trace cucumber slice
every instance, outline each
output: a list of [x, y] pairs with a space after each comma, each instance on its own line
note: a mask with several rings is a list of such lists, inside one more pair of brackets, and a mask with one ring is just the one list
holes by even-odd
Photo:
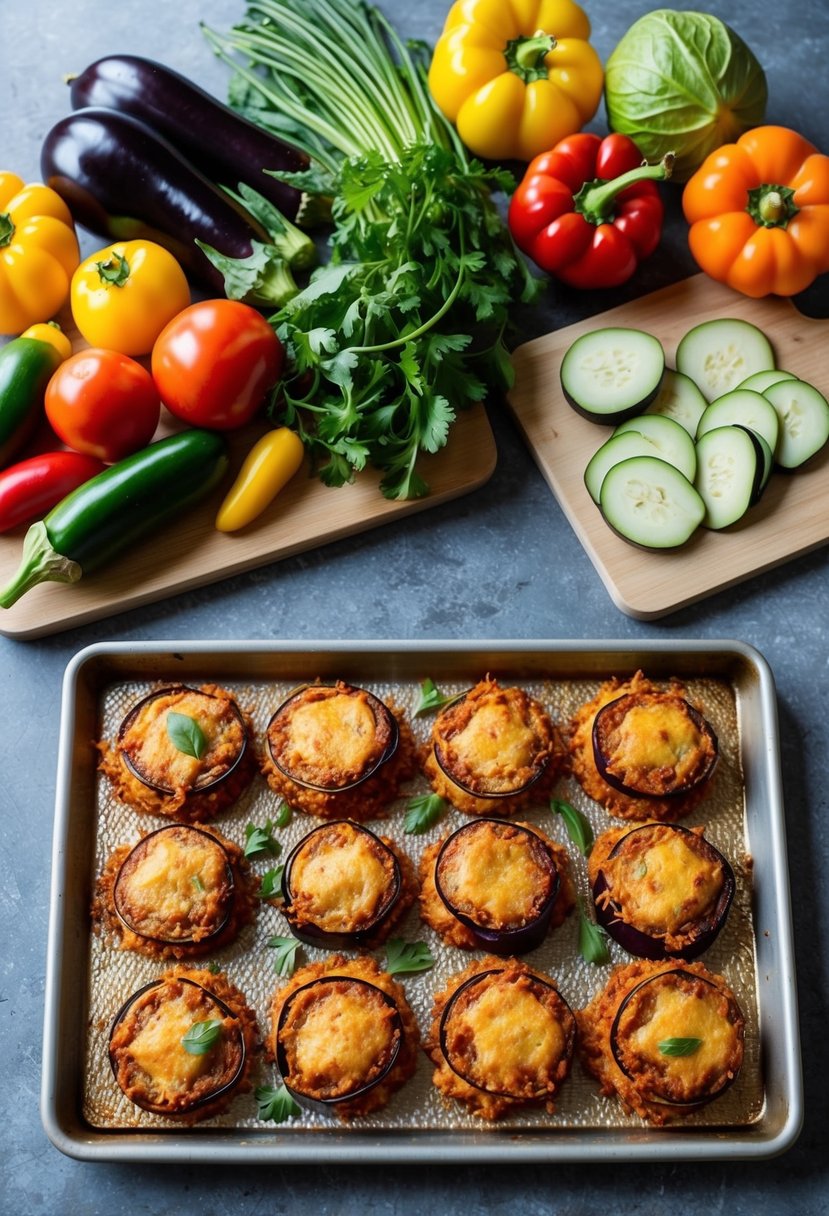
[[584, 477], [585, 486], [594, 502], [599, 506], [601, 486], [609, 469], [623, 460], [636, 456], [655, 455], [653, 444], [636, 430], [623, 433], [615, 433], [598, 448], [586, 466]]
[[708, 406], [700, 421], [696, 437], [698, 441], [707, 432], [720, 427], [731, 425], [741, 425], [763, 436], [773, 452], [777, 445], [780, 426], [779, 418], [775, 409], [764, 395], [750, 390], [737, 389], [719, 398]]
[[576, 340], [563, 356], [560, 372], [562, 389], [569, 404], [586, 419], [604, 424], [614, 424], [643, 410], [655, 396], [660, 386], [665, 368], [664, 352], [660, 342], [651, 335], [639, 330], [622, 328], [607, 328], [588, 332]]
[[765, 389], [778, 382], [798, 379], [791, 373], [778, 368], [754, 373], [736, 387], [740, 389], [748, 389], [760, 393], [764, 393]]
[[734, 424], [707, 431], [697, 442], [697, 475], [694, 484], [704, 503], [705, 509], [704, 526], [716, 530], [729, 527], [743, 517], [753, 501], [761, 470], [759, 448], [746, 428]]
[[829, 404], [826, 399], [814, 386], [799, 380], [779, 382], [767, 388], [763, 394], [778, 414], [780, 425], [777, 445], [774, 450], [775, 460], [781, 468], [792, 469], [800, 466], [823, 447], [829, 439]]
[[706, 398], [711, 401], [730, 391], [755, 372], [774, 369], [775, 364], [774, 355], [769, 341], [757, 327], [741, 319], [720, 318], [697, 325], [682, 338], [677, 349], [676, 362], [677, 370], [689, 376], [697, 385]]
[[705, 504], [693, 485], [676, 469], [665, 461], [652, 456], [641, 456], [627, 459], [611, 467], [602, 481], [599, 503], [603, 518], [620, 537], [642, 548], [666, 550], [679, 547], [691, 537], [705, 516]]
[[758, 473], [756, 482], [752, 495], [752, 505], [759, 500], [774, 468], [774, 456], [773, 451], [763, 436], [749, 428], [742, 428], [747, 430], [759, 449], [758, 456]]
[[660, 415], [653, 415], [645, 413], [626, 420], [615, 429], [614, 436], [632, 432], [640, 434], [649, 446], [641, 453], [653, 455], [670, 463], [693, 483], [696, 469], [696, 455], [694, 441], [682, 425], [673, 419]]
[[688, 376], [674, 370], [666, 368], [663, 380], [656, 397], [646, 408], [646, 413], [668, 416], [683, 426], [692, 438], [694, 438], [699, 420], [708, 403], [695, 383]]

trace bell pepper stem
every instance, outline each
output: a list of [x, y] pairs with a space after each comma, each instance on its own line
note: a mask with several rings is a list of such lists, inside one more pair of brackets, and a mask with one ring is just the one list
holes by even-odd
[[0, 248], [4, 247], [11, 243], [15, 230], [15, 226], [8, 213], [0, 213]]
[[531, 37], [523, 36], [510, 40], [503, 49], [508, 68], [526, 84], [549, 77], [545, 56], [557, 46], [555, 36], [538, 29]]
[[25, 537], [20, 567], [12, 579], [0, 593], [0, 607], [9, 608], [28, 591], [41, 582], [52, 581], [70, 584], [81, 579], [82, 571], [78, 563], [58, 553], [51, 544], [45, 522], [41, 520], [30, 526]]
[[765, 183], [748, 191], [748, 203], [746, 210], [759, 226], [786, 228], [790, 220], [798, 214], [798, 208], [794, 202], [794, 188], [769, 183]]
[[606, 222], [611, 218], [615, 201], [618, 195], [632, 185], [645, 180], [661, 181], [668, 180], [672, 173], [675, 156], [672, 152], [666, 154], [658, 164], [644, 164], [610, 180], [598, 179], [584, 183], [574, 197], [575, 211], [591, 223], [598, 225]]

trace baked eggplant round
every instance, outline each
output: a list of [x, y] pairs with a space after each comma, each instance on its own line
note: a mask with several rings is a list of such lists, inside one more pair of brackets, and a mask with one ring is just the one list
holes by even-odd
[[272, 1013], [272, 1053], [285, 1086], [303, 1108], [348, 1120], [385, 1106], [394, 1092], [412, 1075], [416, 1062], [418, 1036], [416, 1022], [401, 987], [368, 956], [352, 960], [336, 954], [325, 962], [302, 967], [274, 998]]
[[209, 1118], [224, 1111], [237, 1092], [250, 1087], [249, 1076], [256, 1039], [256, 1019], [241, 993], [222, 976], [206, 971], [183, 971], [177, 968], [150, 982], [131, 995], [115, 1016], [109, 1038], [109, 1059], [116, 1082], [125, 1095], [140, 1108], [151, 1113], [190, 1122]]
[[92, 920], [114, 934], [122, 947], [156, 957], [189, 958], [212, 952], [234, 940], [241, 928], [253, 918], [257, 903], [252, 876], [241, 849], [212, 829], [173, 822], [146, 834], [134, 846], [122, 845], [109, 857], [97, 885]]
[[640, 961], [615, 969], [606, 987], [578, 1016], [583, 1059], [586, 1069], [600, 1081], [604, 1094], [616, 1094], [625, 1106], [656, 1125], [686, 1116], [722, 1095], [738, 1077], [744, 1054], [745, 1021], [736, 998], [723, 977], [710, 972], [699, 962], [684, 964]]
[[295, 937], [310, 945], [338, 949], [374, 948], [383, 942], [414, 901], [417, 885], [411, 862], [388, 837], [378, 836], [363, 825], [346, 819], [321, 824], [299, 841], [286, 860], [282, 877], [283, 912]]
[[609, 814], [625, 820], [675, 822], [690, 813], [709, 791], [717, 759], [717, 737], [701, 710], [686, 700], [684, 688], [674, 681], [664, 690], [637, 671], [628, 681], [612, 679], [602, 684], [594, 697], [577, 711], [571, 723], [569, 747], [573, 774], [589, 797], [602, 805]]
[[424, 754], [424, 769], [436, 793], [465, 814], [510, 816], [534, 801], [541, 801], [548, 793], [559, 773], [563, 756], [555, 727], [540, 702], [518, 687], [501, 687], [496, 680], [487, 677], [442, 710], [434, 721], [429, 745]]
[[691, 829], [657, 822], [629, 828], [615, 829], [601, 835], [595, 842], [587, 863], [597, 920], [628, 953], [648, 959], [694, 959], [710, 947], [724, 925], [736, 890], [734, 871], [722, 854], [705, 838], [702, 828]]
[[685, 795], [710, 778], [718, 757], [718, 743], [714, 731], [700, 712], [684, 698], [675, 693], [657, 691], [628, 693], [615, 699], [602, 707], [594, 718], [592, 733], [594, 759], [599, 773], [609, 785], [628, 795], [660, 798]]
[[233, 804], [248, 786], [257, 768], [252, 745], [252, 724], [231, 693], [212, 684], [194, 688], [184, 685], [160, 687], [135, 703], [121, 722], [113, 747], [103, 746], [101, 769], [111, 778], [117, 797], [138, 811], [172, 818], [181, 822], [204, 822], [213, 819]]
[[483, 949], [498, 955], [520, 955], [538, 947], [551, 929], [561, 924], [574, 905], [575, 897], [566, 850], [533, 825], [481, 817], [465, 824], [425, 850], [421, 862], [421, 913], [423, 920], [450, 944], [465, 949]]
[[474, 1114], [492, 1121], [515, 1107], [540, 1102], [553, 1114], [555, 1097], [570, 1071], [576, 1036], [576, 1018], [550, 978], [514, 959], [504, 960], [488, 955], [451, 979], [444, 991], [436, 995], [426, 1050], [436, 1067], [432, 1080], [443, 1096], [460, 1101]]
[[272, 789], [295, 809], [324, 818], [340, 818], [362, 821], [386, 814], [401, 785], [415, 770], [415, 748], [410, 728], [401, 715], [368, 690], [339, 682], [332, 685], [312, 684], [294, 691], [272, 715], [267, 728], [263, 771]]

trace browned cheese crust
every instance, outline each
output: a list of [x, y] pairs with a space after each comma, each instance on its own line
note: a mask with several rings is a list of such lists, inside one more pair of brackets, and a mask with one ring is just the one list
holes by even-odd
[[[604, 906], [616, 908], [622, 921], [651, 936], [660, 938], [668, 952], [677, 953], [694, 941], [699, 924], [712, 916], [722, 895], [725, 879], [722, 863], [706, 849], [703, 827], [679, 831], [671, 825], [655, 822], [634, 830], [628, 826], [607, 830], [596, 839], [588, 859], [588, 876], [592, 888], [601, 872], [608, 888], [598, 897]], [[612, 852], [621, 839], [626, 842], [612, 858]]]
[[[521, 905], [530, 910], [524, 924], [538, 905], [537, 895], [529, 887], [540, 878], [524, 846], [525, 836], [514, 828], [525, 828], [539, 838], [552, 853], [560, 883], [553, 906], [549, 930], [559, 927], [575, 907], [575, 892], [567, 850], [535, 825], [529, 823], [499, 824], [498, 840], [492, 840], [488, 834], [470, 859], [470, 867], [479, 862], [480, 901], [477, 908], [464, 909], [476, 923], [508, 923], [519, 917]], [[420, 862], [420, 916], [447, 944], [470, 950], [479, 948], [472, 930], [455, 917], [438, 893], [435, 878], [435, 870], [438, 854], [449, 836], [448, 832], [443, 838], [425, 849]], [[500, 873], [494, 869], [506, 849], [506, 864], [499, 867]], [[481, 823], [481, 828], [494, 826]], [[470, 881], [477, 877], [471, 873]]]
[[[205, 684], [196, 689], [174, 688], [167, 694], [147, 699], [134, 718], [113, 743], [99, 742], [100, 769], [110, 780], [117, 798], [137, 811], [188, 823], [209, 822], [233, 805], [249, 785], [256, 771], [252, 721], [250, 715], [239, 707], [232, 693], [214, 684]], [[166, 714], [171, 710], [196, 719], [207, 739], [207, 749], [199, 760], [184, 753], [174, 747], [165, 728]], [[155, 774], [152, 784], [138, 777], [136, 770]], [[153, 786], [167, 787], [168, 793]]]
[[[215, 975], [210, 971], [173, 967], [161, 977], [162, 982], [140, 995], [118, 1016], [109, 1042], [110, 1059], [117, 1083], [127, 1097], [141, 1107], [184, 1123], [194, 1123], [222, 1114], [238, 1093], [248, 1091], [258, 1039], [256, 1020], [242, 993], [221, 974]], [[221, 1030], [215, 1042], [202, 1054], [189, 1054], [181, 1041], [197, 1022], [221, 1021]]]
[[292, 1007], [287, 1043], [282, 1039], [292, 1063], [302, 1071], [301, 1091], [311, 1098], [327, 1099], [369, 1083], [372, 1087], [354, 1099], [333, 1102], [329, 1109], [344, 1122], [382, 1108], [415, 1071], [419, 1038], [418, 1026], [401, 986], [368, 955], [350, 960], [338, 953], [319, 963], [311, 963], [296, 971], [286, 985], [275, 993], [272, 1003], [269, 1054], [276, 1060], [277, 1050], [276, 1035], [283, 1006], [293, 992], [328, 976], [363, 981], [391, 998], [399, 1016], [401, 1040], [394, 1064], [385, 1072], [393, 1039], [387, 1005], [376, 997], [365, 999], [363, 985], [327, 984], [325, 1000], [315, 1001], [313, 988], [309, 990], [309, 1001], [302, 992]]
[[[390, 837], [377, 837], [347, 821], [334, 821], [309, 833], [294, 855], [290, 867], [290, 901], [283, 909], [291, 924], [300, 932], [305, 926], [332, 933], [358, 933], [377, 922], [373, 930], [361, 941], [364, 948], [373, 949], [384, 942], [415, 900], [418, 892], [418, 883], [414, 867], [410, 859]], [[393, 858], [398, 862], [400, 880], [398, 889]]]
[[[411, 729], [402, 712], [365, 691], [338, 682], [336, 686], [311, 685], [291, 700], [286, 712], [278, 712], [270, 722], [261, 764], [268, 785], [294, 809], [324, 819], [351, 819], [361, 822], [387, 815], [404, 782], [416, 773], [416, 749]], [[398, 730], [398, 745], [388, 759], [381, 760], [390, 740], [389, 724], [393, 718]], [[375, 703], [383, 709], [378, 715], [372, 707]], [[287, 774], [301, 775], [300, 781]]]
[[156, 958], [193, 958], [217, 951], [235, 940], [243, 926], [253, 919], [257, 906], [256, 885], [241, 849], [212, 828], [173, 824], [143, 835], [135, 845], [123, 844], [109, 857], [97, 882], [92, 910], [93, 926], [113, 938], [122, 949], [132, 950]]
[[[602, 684], [595, 697], [578, 710], [571, 722], [569, 747], [573, 774], [589, 797], [600, 804], [614, 817], [635, 821], [657, 820], [667, 822], [679, 820], [690, 813], [703, 799], [710, 788], [711, 780], [704, 781], [686, 794], [667, 797], [633, 796], [615, 789], [605, 781], [596, 767], [592, 738], [593, 724], [597, 713], [603, 706], [624, 695], [660, 692], [659, 688], [639, 671], [629, 680], [623, 681], [614, 678]], [[684, 696], [684, 689], [674, 682], [669, 689], [670, 694]]]
[[[702, 963], [653, 962], [641, 960], [614, 969], [606, 986], [582, 1011], [577, 1011], [581, 1057], [585, 1069], [598, 1081], [605, 1096], [617, 1096], [624, 1107], [658, 1127], [694, 1112], [704, 1101], [717, 1097], [737, 1075], [742, 1063], [744, 1048], [744, 1020], [735, 996], [722, 976], [710, 972]], [[689, 1054], [675, 1055], [659, 1050], [670, 1039], [698, 1039], [698, 1046]], [[616, 1039], [625, 1063], [624, 1072], [611, 1049], [616, 1020]], [[664, 975], [666, 979], [646, 984], [637, 992], [638, 985]]]
[[[460, 1101], [473, 1115], [492, 1121], [523, 1105], [543, 1103], [550, 1115], [555, 1112], [555, 1097], [570, 1071], [576, 1036], [576, 1022], [572, 1012], [544, 974], [515, 959], [502, 959], [491, 955], [475, 961], [448, 981], [446, 988], [435, 994], [431, 1024], [423, 1047], [435, 1066], [432, 1082], [445, 1099]], [[448, 1003], [468, 981], [489, 971], [496, 974], [468, 987], [455, 1001], [441, 1034], [441, 1022]], [[449, 1065], [441, 1039], [458, 1070]]]
[[437, 715], [428, 745], [423, 749], [422, 766], [434, 792], [467, 815], [512, 816], [533, 803], [543, 802], [560, 774], [565, 755], [558, 732], [542, 705], [519, 687], [502, 688], [497, 681], [487, 676], [464, 696]]

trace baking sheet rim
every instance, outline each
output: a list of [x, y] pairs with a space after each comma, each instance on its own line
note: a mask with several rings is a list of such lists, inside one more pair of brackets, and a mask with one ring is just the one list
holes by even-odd
[[[781, 783], [774, 679], [766, 659], [752, 645], [732, 639], [615, 640], [503, 639], [456, 640], [424, 639], [295, 640], [102, 642], [86, 646], [67, 664], [62, 691], [46, 971], [41, 1099], [41, 1121], [51, 1143], [68, 1157], [95, 1162], [205, 1162], [230, 1164], [359, 1163], [470, 1163], [752, 1159], [772, 1158], [788, 1150], [797, 1139], [803, 1122], [803, 1097], [789, 880]], [[459, 656], [494, 650], [521, 657], [533, 653], [606, 656], [629, 668], [634, 655], [706, 654], [734, 655], [751, 667], [758, 679], [758, 697], [767, 743], [762, 760], [769, 786], [769, 822], [773, 838], [771, 857], [779, 964], [781, 1019], [772, 1026], [776, 1051], [783, 1055], [785, 1118], [771, 1135], [753, 1128], [726, 1131], [634, 1128], [609, 1131], [551, 1128], [549, 1135], [488, 1127], [473, 1133], [362, 1134], [354, 1128], [284, 1136], [268, 1129], [255, 1136], [216, 1130], [126, 1133], [85, 1131], [79, 1113], [76, 1129], [66, 1127], [57, 1104], [60, 1075], [60, 1007], [66, 977], [61, 969], [60, 946], [66, 878], [72, 754], [70, 723], [74, 723], [79, 683], [84, 667], [97, 658], [160, 655], [192, 656], [269, 654], [289, 656], [304, 651], [382, 656], [399, 653], [439, 652]], [[765, 1003], [758, 989], [761, 1022], [766, 1022]], [[770, 1029], [765, 1025], [762, 1036], [767, 1044]]]

